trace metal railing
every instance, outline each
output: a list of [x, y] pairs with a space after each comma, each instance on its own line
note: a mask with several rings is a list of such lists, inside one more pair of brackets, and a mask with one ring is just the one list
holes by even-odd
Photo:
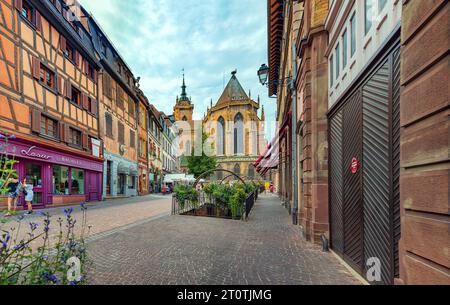
[[245, 201], [244, 205], [237, 209], [237, 212], [234, 218], [233, 217], [231, 208], [226, 204], [219, 203], [215, 198], [207, 196], [204, 192], [199, 192], [198, 200], [194, 202], [187, 199], [184, 203], [179, 202], [174, 195], [172, 198], [172, 215], [186, 215], [197, 216], [212, 217], [230, 219], [238, 219], [247, 220], [252, 209], [257, 199], [258, 199], [259, 189], [257, 189], [249, 195], [249, 196]]

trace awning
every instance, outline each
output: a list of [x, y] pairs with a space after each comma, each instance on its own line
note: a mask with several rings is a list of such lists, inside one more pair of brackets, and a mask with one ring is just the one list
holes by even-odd
[[138, 173], [138, 169], [132, 166], [130, 166], [129, 171], [129, 175], [133, 176], [137, 176], [139, 175]]
[[118, 174], [122, 174], [129, 175], [130, 173], [130, 168], [127, 166], [122, 162], [121, 161], [118, 165], [118, 166], [117, 170]]

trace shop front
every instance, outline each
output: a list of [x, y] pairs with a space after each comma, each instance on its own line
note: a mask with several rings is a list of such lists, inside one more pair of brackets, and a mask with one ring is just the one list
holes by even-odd
[[[19, 161], [15, 166], [20, 180], [27, 177], [29, 183], [33, 184], [34, 199], [32, 203], [34, 208], [42, 208], [60, 205], [97, 201], [101, 200], [101, 190], [102, 180], [103, 162], [99, 159], [95, 157], [91, 158], [76, 154], [72, 154], [67, 151], [60, 151], [56, 149], [30, 143], [23, 140], [17, 139], [13, 141], [9, 141], [8, 146], [5, 148], [8, 155]], [[19, 207], [24, 205], [23, 197], [22, 195], [18, 202]]]
[[147, 195], [149, 192], [148, 179], [148, 175], [147, 166], [144, 164], [139, 163], [139, 173], [138, 188], [138, 192], [140, 196]]
[[135, 161], [131, 161], [120, 156], [119, 156], [106, 152], [104, 154], [105, 160], [104, 165], [104, 176], [103, 195], [105, 198], [122, 197], [132, 197], [137, 196], [138, 192], [137, 190], [138, 178], [139, 172], [138, 174], [137, 164]]

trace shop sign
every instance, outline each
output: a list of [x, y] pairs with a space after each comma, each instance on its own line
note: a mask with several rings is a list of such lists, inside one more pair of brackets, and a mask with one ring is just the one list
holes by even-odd
[[35, 151], [36, 147], [37, 146], [32, 146], [28, 149], [25, 149], [21, 150], [21, 154], [30, 157], [45, 160], [50, 160], [51, 158], [51, 156], [45, 155], [47, 154], [37, 152]]
[[352, 158], [351, 165], [351, 172], [352, 174], [356, 174], [358, 171], [359, 167], [359, 163], [357, 159], [357, 158], [353, 157], [355, 158]]

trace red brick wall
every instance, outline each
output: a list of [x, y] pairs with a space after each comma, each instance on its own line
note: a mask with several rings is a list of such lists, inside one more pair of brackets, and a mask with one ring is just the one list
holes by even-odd
[[401, 108], [401, 163], [402, 169], [401, 182], [401, 225], [402, 235], [400, 243], [400, 283], [413, 284], [450, 284], [450, 260], [449, 256], [450, 242], [449, 192], [450, 168], [449, 106], [450, 96], [449, 82], [450, 68], [450, 2], [446, 0], [411, 0], [403, 1], [402, 24], [402, 67], [401, 77], [402, 85]]

